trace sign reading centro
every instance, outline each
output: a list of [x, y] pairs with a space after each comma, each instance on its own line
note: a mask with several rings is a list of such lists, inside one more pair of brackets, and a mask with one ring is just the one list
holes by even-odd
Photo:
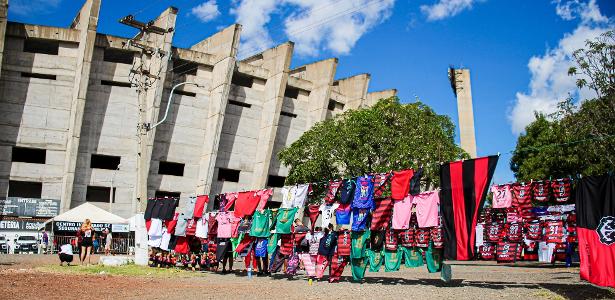
[[[83, 222], [75, 222], [57, 221], [53, 221], [53, 231], [56, 233], [63, 233], [72, 235], [76, 233], [80, 228]], [[101, 232], [103, 229], [107, 228], [111, 230], [112, 224], [108, 223], [92, 223], [92, 227], [98, 232]]]

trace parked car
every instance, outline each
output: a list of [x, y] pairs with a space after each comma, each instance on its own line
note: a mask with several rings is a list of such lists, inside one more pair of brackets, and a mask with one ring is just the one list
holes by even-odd
[[7, 240], [5, 236], [0, 236], [0, 253], [8, 254], [9, 250]]
[[32, 236], [19, 236], [16, 242], [15, 249], [15, 253], [25, 253], [30, 252], [37, 253], [38, 251], [38, 245], [36, 237]]

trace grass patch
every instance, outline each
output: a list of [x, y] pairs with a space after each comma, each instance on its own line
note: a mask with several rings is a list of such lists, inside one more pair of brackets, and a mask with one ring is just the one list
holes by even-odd
[[541, 290], [535, 293], [535, 297], [536, 296], [542, 299], [555, 300], [562, 300], [567, 299], [562, 296], [551, 291], [545, 289], [541, 289]]
[[36, 268], [38, 270], [45, 272], [72, 274], [83, 274], [106, 275], [132, 276], [149, 277], [198, 277], [205, 276], [205, 273], [187, 271], [185, 270], [171, 269], [155, 268], [130, 264], [131, 265], [115, 266], [105, 266], [101, 265], [83, 266], [79, 265], [69, 266], [47, 265]]

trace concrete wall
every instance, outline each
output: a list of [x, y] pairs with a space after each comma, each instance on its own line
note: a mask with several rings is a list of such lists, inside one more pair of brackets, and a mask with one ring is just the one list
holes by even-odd
[[[150, 198], [158, 191], [180, 193], [182, 199], [195, 195], [265, 188], [270, 175], [286, 177], [289, 170], [276, 159], [278, 152], [295, 141], [314, 124], [349, 109], [374, 104], [377, 97], [395, 94], [389, 91], [368, 94], [369, 74], [363, 74], [340, 80], [334, 80], [338, 60], [334, 58], [316, 62], [290, 70], [293, 42], [284, 43], [239, 62], [236, 57], [241, 27], [236, 23], [187, 49], [171, 48], [172, 34], [150, 38], [143, 43], [166, 50], [173, 58], [153, 61], [154, 68], [162, 70], [160, 78], [147, 92], [144, 119], [152, 124], [163, 117], [171, 87], [180, 82], [191, 81], [199, 85], [183, 85], [173, 96], [173, 101], [167, 121], [148, 133], [147, 150], [143, 153], [147, 158], [147, 194]], [[93, 202], [126, 218], [140, 208], [136, 198], [137, 187], [139, 100], [135, 87], [118, 86], [129, 82], [131, 64], [105, 60], [105, 50], [122, 49], [129, 39], [96, 33], [101, 0], [86, 0], [69, 28], [61, 28], [6, 22], [6, 0], [0, 0], [0, 132], [0, 197], [7, 194], [10, 180], [42, 182], [42, 197], [61, 199], [63, 211], [87, 201], [87, 187], [115, 187], [115, 203]], [[46, 164], [11, 162], [12, 146], [46, 149]], [[30, 37], [59, 42], [58, 55], [23, 52], [24, 41]], [[90, 161], [93, 154], [121, 157], [119, 170], [92, 168]], [[184, 164], [183, 176], [159, 174], [160, 161]], [[239, 182], [217, 180], [220, 168], [240, 171]], [[177, 11], [171, 7], [160, 14], [156, 21], [162, 25], [174, 24]], [[22, 72], [55, 75], [55, 80], [23, 77]], [[140, 52], [135, 48], [126, 48], [133, 57], [134, 63], [141, 60]], [[330, 109], [331, 100], [338, 104]]]

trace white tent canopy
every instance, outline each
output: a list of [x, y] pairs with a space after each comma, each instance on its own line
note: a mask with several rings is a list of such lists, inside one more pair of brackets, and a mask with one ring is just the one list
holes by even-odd
[[45, 224], [49, 223], [53, 221], [58, 222], [58, 221], [71, 222], [82, 222], [86, 219], [90, 219], [92, 223], [100, 223], [123, 224], [127, 224], [130, 222], [128, 220], [116, 215], [111, 213], [92, 204], [88, 203], [85, 203], [61, 214], [53, 218], [46, 221]]

